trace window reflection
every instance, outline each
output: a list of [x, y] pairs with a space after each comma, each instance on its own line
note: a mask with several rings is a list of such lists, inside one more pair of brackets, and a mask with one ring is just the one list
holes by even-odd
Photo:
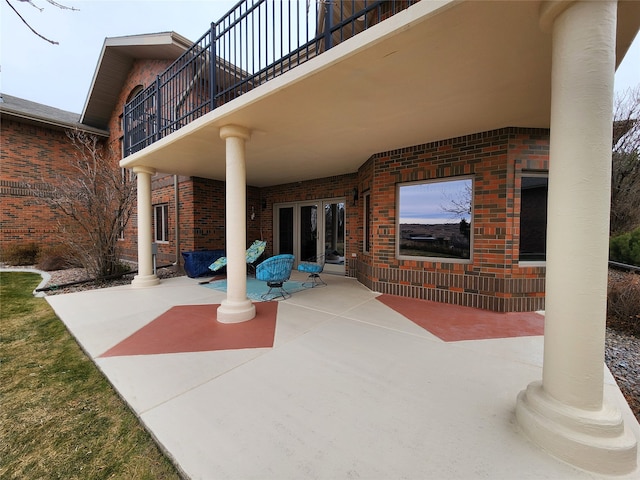
[[399, 257], [434, 257], [446, 259], [462, 259], [467, 260], [471, 258], [471, 236], [473, 183], [471, 178], [404, 184], [398, 187], [399, 217], [397, 239]]

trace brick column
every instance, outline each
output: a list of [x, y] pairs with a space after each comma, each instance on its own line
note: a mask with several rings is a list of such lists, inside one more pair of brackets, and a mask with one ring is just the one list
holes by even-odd
[[226, 245], [227, 267], [227, 297], [221, 304], [217, 311], [217, 320], [222, 323], [237, 323], [255, 318], [255, 307], [246, 294], [246, 263], [245, 259], [246, 245], [246, 178], [245, 143], [250, 137], [249, 131], [243, 127], [228, 124], [220, 129], [220, 137], [226, 141]]
[[542, 382], [535, 382], [519, 395], [516, 410], [518, 422], [529, 437], [549, 452], [581, 468], [607, 474], [624, 474], [635, 470], [637, 461], [637, 441], [624, 424], [619, 410], [604, 398], [604, 344], [605, 336], [611, 161], [611, 141], [617, 5], [615, 1], [585, 2], [548, 2], [543, 5], [541, 23], [550, 26], [552, 33], [552, 85], [546, 279], [546, 309], [544, 355]]
[[160, 281], [153, 272], [152, 244], [153, 240], [152, 226], [151, 177], [156, 172], [153, 168], [137, 166], [132, 169], [137, 175], [137, 205], [138, 227], [138, 273], [134, 278], [132, 282], [132, 286], [137, 287], [147, 287], [157, 285]]

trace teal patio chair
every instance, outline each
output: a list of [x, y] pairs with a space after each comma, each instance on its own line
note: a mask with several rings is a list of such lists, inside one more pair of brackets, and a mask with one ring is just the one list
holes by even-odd
[[[289, 298], [292, 295], [284, 289], [284, 283], [289, 280], [295, 259], [294, 255], [288, 254], [281, 254], [266, 259], [256, 267], [256, 279], [266, 282], [269, 288], [268, 292], [260, 296], [264, 300], [272, 300], [279, 297], [283, 299]], [[278, 289], [275, 293], [271, 293], [274, 289]]]
[[[251, 246], [246, 250], [245, 259], [249, 269], [251, 269], [255, 272], [255, 263], [260, 257], [263, 253], [266, 247], [267, 242], [260, 240], [255, 240]], [[227, 257], [220, 257], [214, 262], [208, 268], [214, 272], [219, 270], [223, 267], [227, 265]]]
[[319, 256], [310, 258], [308, 261], [300, 262], [297, 267], [298, 271], [308, 273], [309, 275], [307, 281], [301, 284], [306, 287], [310, 286], [312, 288], [319, 286], [327, 286], [320, 276], [323, 270], [325, 262], [325, 255], [321, 255]]

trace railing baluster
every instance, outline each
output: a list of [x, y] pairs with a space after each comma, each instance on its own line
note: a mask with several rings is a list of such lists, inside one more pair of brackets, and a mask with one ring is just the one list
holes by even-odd
[[210, 111], [215, 110], [215, 102], [217, 91], [217, 68], [216, 45], [216, 24], [211, 22], [210, 32], [210, 36], [208, 53], [209, 57], [209, 95]]

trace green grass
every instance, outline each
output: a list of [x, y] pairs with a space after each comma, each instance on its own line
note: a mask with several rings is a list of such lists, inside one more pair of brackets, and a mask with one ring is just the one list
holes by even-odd
[[161, 452], [135, 416], [73, 339], [44, 299], [33, 297], [31, 293], [41, 279], [36, 274], [1, 272], [0, 280], [0, 479], [179, 479], [177, 471]]

